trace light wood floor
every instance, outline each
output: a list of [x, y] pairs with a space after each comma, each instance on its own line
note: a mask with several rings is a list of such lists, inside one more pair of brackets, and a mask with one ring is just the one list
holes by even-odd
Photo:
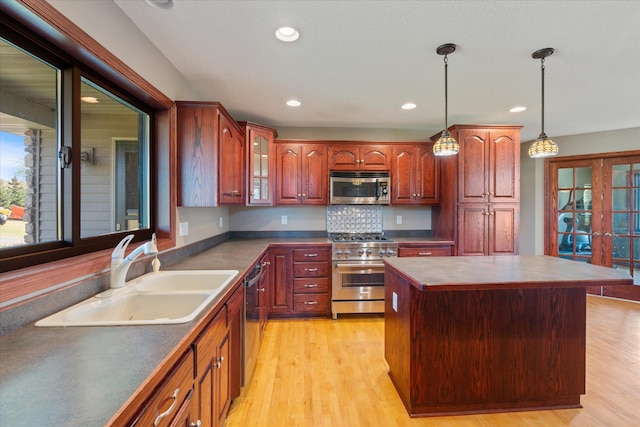
[[587, 343], [586, 394], [580, 399], [584, 408], [450, 417], [410, 418], [388, 376], [388, 367], [384, 358], [384, 319], [376, 315], [341, 317], [337, 320], [324, 319], [269, 321], [252, 383], [232, 405], [225, 427], [293, 426], [370, 427], [387, 426], [597, 426], [625, 427], [640, 426], [640, 304], [591, 296], [587, 300]]

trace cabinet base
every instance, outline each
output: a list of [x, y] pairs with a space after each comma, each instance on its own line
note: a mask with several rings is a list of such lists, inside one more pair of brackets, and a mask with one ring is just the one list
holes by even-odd
[[338, 314], [367, 313], [384, 313], [385, 309], [384, 300], [352, 300], [350, 301], [332, 301], [332, 318], [337, 320]]

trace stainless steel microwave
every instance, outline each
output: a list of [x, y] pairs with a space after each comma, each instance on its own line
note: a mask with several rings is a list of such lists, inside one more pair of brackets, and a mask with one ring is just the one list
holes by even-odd
[[389, 172], [355, 172], [332, 171], [330, 174], [330, 204], [374, 205], [388, 205], [390, 200], [390, 193], [391, 189]]

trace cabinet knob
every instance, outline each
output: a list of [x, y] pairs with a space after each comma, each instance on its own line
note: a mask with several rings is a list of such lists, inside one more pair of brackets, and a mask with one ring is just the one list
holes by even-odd
[[413, 197], [416, 197], [418, 195], [415, 193], [413, 193]]
[[258, 288], [257, 291], [260, 292], [264, 292], [267, 290], [264, 288]]
[[591, 235], [594, 237], [599, 237], [600, 235], [600, 233], [599, 232], [595, 232]]
[[304, 193], [301, 195], [305, 198], [306, 198], [306, 194]]
[[201, 420], [197, 420], [195, 423], [193, 422], [190, 423], [190, 427], [201, 427], [202, 425], [202, 424]]

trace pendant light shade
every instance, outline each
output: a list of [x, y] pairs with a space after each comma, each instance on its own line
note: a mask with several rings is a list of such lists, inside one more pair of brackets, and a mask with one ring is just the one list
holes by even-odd
[[448, 77], [447, 69], [448, 67], [448, 54], [452, 53], [456, 50], [456, 45], [451, 43], [445, 44], [438, 47], [436, 51], [439, 55], [444, 55], [445, 79], [445, 127], [439, 139], [434, 143], [433, 150], [435, 156], [449, 156], [458, 154], [459, 150], [459, 145], [455, 139], [450, 134], [448, 130]]
[[537, 139], [533, 142], [528, 151], [528, 155], [532, 158], [540, 158], [554, 156], [558, 154], [558, 147], [552, 140], [548, 138], [544, 130], [544, 77], [545, 69], [544, 64], [545, 58], [553, 54], [554, 50], [553, 48], [546, 48], [535, 51], [532, 55], [532, 58], [541, 60], [542, 92], [542, 105], [541, 132]]

